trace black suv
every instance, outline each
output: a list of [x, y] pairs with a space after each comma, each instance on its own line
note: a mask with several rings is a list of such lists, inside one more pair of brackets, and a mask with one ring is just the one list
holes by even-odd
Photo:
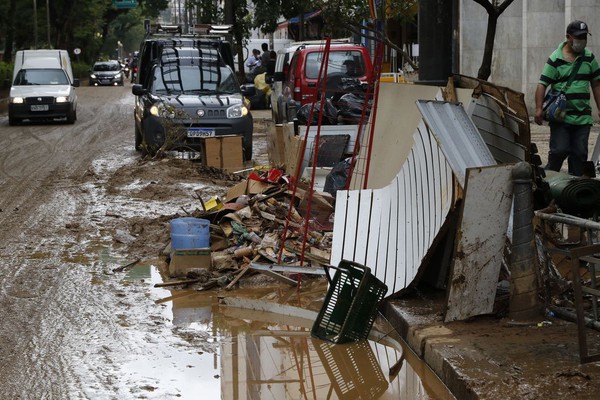
[[204, 138], [216, 136], [233, 135], [243, 136], [244, 160], [252, 159], [252, 146], [253, 118], [245, 104], [237, 79], [233, 71], [225, 62], [217, 49], [198, 45], [188, 41], [179, 42], [175, 41], [170, 45], [164, 43], [159, 47], [145, 43], [148, 48], [156, 47], [153, 57], [145, 57], [143, 45], [140, 57], [138, 84], [133, 85], [132, 91], [135, 96], [135, 149], [155, 153], [159, 148], [168, 149], [190, 149], [198, 151]]
[[116, 60], [111, 60], [109, 61], [99, 61], [95, 63], [90, 71], [89, 82], [89, 86], [110, 85], [118, 85], [123, 86], [124, 82], [124, 76], [121, 64]]

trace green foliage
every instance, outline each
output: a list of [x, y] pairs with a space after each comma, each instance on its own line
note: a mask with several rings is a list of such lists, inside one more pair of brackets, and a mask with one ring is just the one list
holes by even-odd
[[89, 76], [90, 65], [86, 63], [77, 62], [73, 62], [73, 59], [72, 61], [72, 66], [74, 77], [77, 78], [81, 79], [88, 78]]
[[0, 86], [5, 88], [7, 80], [9, 82], [12, 80], [13, 64], [0, 61]]

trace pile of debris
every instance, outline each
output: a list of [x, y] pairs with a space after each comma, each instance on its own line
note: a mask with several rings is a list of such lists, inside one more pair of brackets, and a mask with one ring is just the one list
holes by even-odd
[[314, 192], [309, 196], [310, 190], [304, 182], [299, 182], [295, 189], [291, 178], [280, 169], [274, 168], [262, 171], [254, 171], [227, 191], [225, 200], [216, 196], [207, 200], [200, 199], [203, 208], [192, 212], [189, 216], [210, 221], [210, 247], [203, 249], [172, 249], [170, 243], [165, 250], [169, 263], [169, 277], [186, 279], [167, 283], [167, 285], [199, 283], [203, 291], [217, 286], [231, 288], [250, 269], [264, 273], [274, 278], [296, 286], [303, 274], [322, 275], [326, 272], [323, 267], [329, 263], [332, 240], [334, 198], [328, 193]]

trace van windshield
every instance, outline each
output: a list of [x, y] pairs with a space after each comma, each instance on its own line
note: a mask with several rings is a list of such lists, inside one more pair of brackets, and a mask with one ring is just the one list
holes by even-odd
[[65, 72], [61, 69], [27, 69], [25, 70], [20, 70], [17, 75], [13, 84], [16, 85], [68, 85], [69, 83]]
[[[357, 77], [365, 75], [365, 65], [363, 55], [360, 51], [331, 51], [329, 55], [327, 75], [340, 73], [344, 75]], [[305, 70], [306, 78], [313, 79], [317, 79], [319, 74], [320, 69], [323, 56], [323, 52], [311, 52], [306, 56]]]
[[239, 86], [235, 77], [230, 68], [213, 64], [209, 66], [165, 66], [155, 68], [153, 79], [151, 85], [152, 91], [157, 94], [231, 94], [240, 92]]

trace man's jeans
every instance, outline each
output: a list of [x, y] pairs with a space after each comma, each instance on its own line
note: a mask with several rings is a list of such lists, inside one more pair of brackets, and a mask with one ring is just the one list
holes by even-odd
[[549, 147], [548, 162], [544, 169], [550, 170], [560, 171], [564, 160], [568, 158], [568, 173], [575, 176], [581, 176], [583, 172], [583, 163], [587, 161], [588, 153], [588, 142], [591, 125], [574, 125], [563, 123], [550, 123], [550, 140]]

